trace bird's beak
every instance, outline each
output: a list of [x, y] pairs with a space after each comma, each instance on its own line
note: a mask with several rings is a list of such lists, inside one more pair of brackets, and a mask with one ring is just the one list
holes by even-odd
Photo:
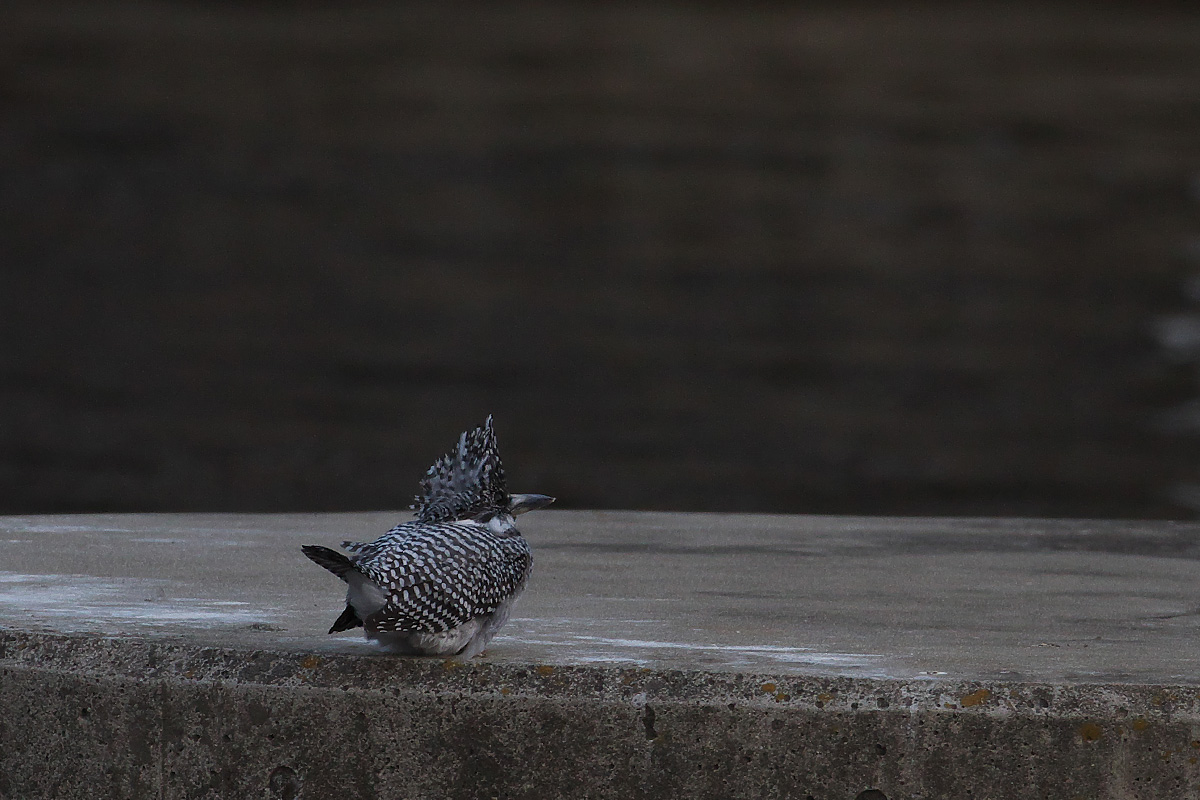
[[510, 513], [514, 516], [530, 511], [539, 509], [547, 506], [554, 502], [555, 498], [549, 496], [538, 494], [516, 494], [511, 496], [510, 507]]

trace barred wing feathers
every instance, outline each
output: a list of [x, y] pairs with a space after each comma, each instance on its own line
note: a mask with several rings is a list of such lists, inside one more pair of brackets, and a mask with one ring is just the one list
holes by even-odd
[[496, 535], [483, 524], [471, 522], [427, 524], [412, 522], [398, 526], [375, 542], [362, 546], [353, 559], [358, 569], [381, 586], [389, 596], [386, 605], [363, 621], [368, 630], [435, 633], [450, 630], [476, 617], [494, 612], [526, 579], [532, 563], [529, 547], [522, 537]]

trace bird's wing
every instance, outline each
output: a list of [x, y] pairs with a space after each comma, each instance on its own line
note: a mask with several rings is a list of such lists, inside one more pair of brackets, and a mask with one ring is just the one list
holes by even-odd
[[435, 583], [422, 581], [409, 587], [401, 597], [392, 597], [385, 606], [367, 617], [363, 624], [368, 631], [396, 631], [430, 633], [444, 632], [457, 627], [477, 615], [470, 614], [470, 605], [461, 599], [439, 590]]
[[431, 523], [467, 519], [487, 511], [502, 509], [508, 500], [505, 478], [490, 415], [483, 425], [461, 435], [457, 447], [437, 460], [429, 469], [421, 484], [422, 493], [416, 497], [413, 506], [418, 521]]
[[358, 563], [358, 568], [386, 591], [388, 599], [384, 607], [364, 620], [365, 627], [372, 631], [411, 631], [432, 633], [450, 630], [477, 616], [491, 613], [516, 589], [527, 573], [531, 562], [527, 548], [519, 551], [502, 548], [498, 538], [487, 534], [485, 526], [459, 523], [428, 526], [428, 531], [408, 538], [402, 547], [388, 548]]

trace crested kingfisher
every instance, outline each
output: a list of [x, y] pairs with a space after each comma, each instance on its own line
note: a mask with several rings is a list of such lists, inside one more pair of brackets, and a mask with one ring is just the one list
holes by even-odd
[[428, 470], [414, 503], [415, 519], [399, 524], [371, 543], [342, 542], [350, 556], [320, 545], [302, 546], [305, 555], [347, 583], [346, 607], [328, 633], [363, 627], [367, 638], [389, 652], [413, 655], [449, 656], [464, 660], [479, 654], [508, 618], [513, 603], [524, 589], [532, 564], [531, 548], [516, 527], [516, 516], [549, 505], [555, 498], [538, 494], [509, 494], [490, 415], [483, 425], [461, 435], [456, 448], [436, 461]]

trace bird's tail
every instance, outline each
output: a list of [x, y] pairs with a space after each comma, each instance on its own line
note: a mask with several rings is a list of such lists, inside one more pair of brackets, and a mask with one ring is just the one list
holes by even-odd
[[363, 622], [358, 616], [356, 611], [351, 604], [347, 603], [345, 609], [327, 633], [332, 633], [344, 631], [363, 626]]
[[343, 580], [348, 582], [347, 573], [356, 569], [353, 563], [344, 555], [327, 547], [312, 545], [303, 545], [302, 550], [307, 557]]

